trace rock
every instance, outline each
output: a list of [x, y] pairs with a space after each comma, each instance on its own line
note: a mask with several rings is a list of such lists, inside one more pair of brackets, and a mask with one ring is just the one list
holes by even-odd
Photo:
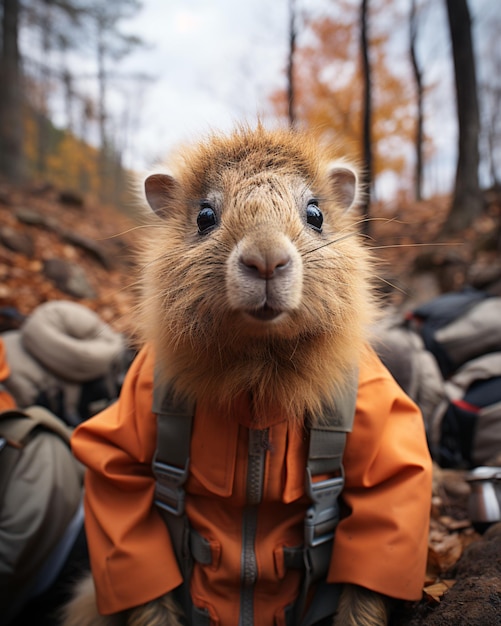
[[12, 203], [11, 194], [10, 196], [9, 191], [5, 188], [0, 186], [0, 203], [6, 206], [10, 206]]
[[15, 210], [15, 214], [17, 218], [21, 223], [29, 225], [40, 226], [45, 226], [45, 220], [43, 216], [37, 212], [31, 209], [23, 207], [20, 207]]
[[77, 265], [64, 260], [54, 258], [44, 261], [43, 269], [44, 273], [49, 279], [53, 281], [57, 288], [64, 292], [77, 298], [87, 298], [94, 299], [97, 295], [89, 283], [83, 269]]
[[33, 257], [35, 249], [34, 242], [31, 236], [27, 233], [21, 232], [7, 225], [0, 227], [0, 240], [5, 247], [15, 252], [20, 253], [29, 258]]
[[45, 216], [29, 208], [20, 207], [15, 210], [15, 216], [21, 223], [32, 226], [37, 226], [58, 232], [58, 225], [54, 218]]
[[486, 289], [490, 287], [490, 285], [495, 285], [501, 281], [501, 261], [494, 259], [489, 259], [489, 262], [480, 263], [478, 262], [473, 264], [468, 271], [468, 282], [474, 287], [478, 289]]
[[69, 231], [63, 231], [61, 234], [64, 239], [73, 245], [78, 247], [94, 258], [106, 269], [111, 269], [113, 264], [110, 258], [96, 241], [93, 240], [78, 233]]
[[84, 207], [84, 201], [83, 196], [76, 192], [69, 190], [64, 190], [59, 193], [58, 199], [60, 203], [76, 208], [81, 209]]

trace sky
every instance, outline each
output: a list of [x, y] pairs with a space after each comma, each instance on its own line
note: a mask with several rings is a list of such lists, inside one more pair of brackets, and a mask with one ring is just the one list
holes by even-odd
[[[116, 124], [115, 133], [123, 147], [125, 165], [136, 170], [146, 170], [170, 152], [178, 143], [192, 140], [211, 129], [227, 131], [238, 121], [254, 121], [258, 115], [272, 125], [273, 118], [268, 96], [276, 89], [285, 87], [285, 70], [288, 52], [288, 0], [142, 0], [143, 8], [130, 20], [124, 20], [120, 25], [121, 31], [142, 37], [145, 45], [123, 59], [117, 67], [107, 95], [109, 106]], [[450, 190], [454, 175], [457, 131], [449, 37], [445, 15], [445, 0], [418, 0], [418, 5], [425, 5], [419, 33], [419, 55], [425, 74], [425, 84], [434, 85], [425, 98], [425, 131], [432, 135], [436, 150], [434, 156], [427, 163], [426, 181], [430, 193]], [[485, 31], [495, 17], [501, 18], [501, 0], [468, 0], [475, 26], [475, 38], [481, 48], [486, 45]], [[298, 16], [299, 46], [304, 36], [303, 15], [331, 15], [340, 8], [338, 0], [295, 0]], [[391, 44], [395, 70], [409, 73], [407, 23], [404, 18], [402, 28], [392, 33]], [[400, 9], [405, 16], [408, 12], [411, 0], [391, 0], [392, 6]], [[152, 80], [132, 81], [126, 78], [139, 73], [150, 76]], [[386, 180], [385, 188], [394, 188], [398, 181]], [[373, 6], [385, 0], [370, 0]], [[358, 7], [361, 0], [350, 0]]]
[[144, 8], [131, 23], [131, 31], [152, 43], [150, 47], [133, 54], [121, 64], [121, 69], [142, 70], [156, 78], [144, 87], [144, 91], [137, 105], [139, 132], [133, 147], [128, 153], [127, 158], [139, 164], [154, 160], [177, 143], [194, 137], [210, 128], [229, 129], [238, 120], [254, 118], [269, 108], [267, 96], [275, 87], [285, 85], [284, 69], [287, 51], [287, 1], [254, 0], [250, 2], [236, 2], [229, 0], [213, 0], [209, 3], [198, 0], [175, 1], [144, 0]]
[[[144, 169], [169, 152], [177, 143], [193, 139], [209, 129], [228, 130], [239, 120], [253, 121], [259, 115], [272, 124], [273, 120], [268, 94], [279, 87], [285, 87], [285, 72], [288, 50], [288, 0], [257, 0], [237, 2], [233, 0], [144, 0], [142, 10], [129, 24], [123, 23], [124, 30], [129, 29], [152, 45], [131, 55], [121, 63], [121, 71], [144, 71], [156, 78], [139, 91], [135, 87], [126, 100], [133, 105], [135, 114], [125, 155], [125, 164], [136, 169]], [[437, 156], [429, 175], [430, 184], [450, 187], [453, 175], [453, 161], [450, 156], [443, 158], [444, 149], [450, 152], [451, 141], [455, 145], [455, 127], [453, 101], [451, 95], [453, 86], [444, 28], [444, 14], [442, 3], [435, 0], [433, 12], [424, 18], [423, 25], [428, 31], [428, 36], [423, 36], [422, 58], [432, 70], [425, 80], [439, 83], [440, 87], [426, 105], [441, 112], [440, 119], [429, 116], [429, 129], [437, 138]], [[296, 0], [300, 45], [302, 13], [331, 15], [337, 9], [335, 0]], [[407, 31], [404, 19], [405, 30], [392, 38], [395, 61], [407, 70]], [[398, 185], [398, 180], [382, 180], [384, 189]], [[402, 5], [402, 12], [408, 10], [409, 0], [393, 0]]]

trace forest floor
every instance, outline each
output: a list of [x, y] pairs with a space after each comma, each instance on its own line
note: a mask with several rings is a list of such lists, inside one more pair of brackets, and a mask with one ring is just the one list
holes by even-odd
[[[40, 304], [48, 300], [69, 299], [89, 307], [120, 332], [127, 333], [134, 300], [135, 263], [133, 259], [134, 233], [139, 221], [116, 210], [52, 188], [34, 188], [21, 191], [0, 184], [0, 331], [20, 323], [10, 309], [27, 316]], [[448, 209], [448, 199], [444, 198], [392, 208], [375, 206], [368, 245], [375, 255], [379, 290], [387, 306], [402, 312], [441, 293], [472, 286], [501, 295], [500, 217], [501, 213], [501, 193], [486, 192], [485, 212], [468, 229], [452, 238], [439, 235]], [[501, 626], [501, 525], [493, 526], [484, 536], [477, 532], [468, 517], [469, 486], [462, 471], [442, 470], [436, 466], [435, 471], [426, 584], [421, 602], [402, 605], [393, 618], [392, 626]]]

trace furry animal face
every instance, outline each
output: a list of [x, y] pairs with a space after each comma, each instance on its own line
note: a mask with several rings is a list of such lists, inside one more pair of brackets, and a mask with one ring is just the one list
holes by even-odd
[[[241, 128], [228, 137], [215, 136], [181, 152], [163, 172], [154, 174], [145, 180], [146, 199], [160, 219], [149, 231], [143, 250], [144, 257], [142, 315], [145, 340], [154, 342], [167, 374], [184, 394], [231, 398], [244, 390], [252, 391], [254, 398], [287, 404], [295, 415], [326, 400], [326, 392], [314, 379], [329, 376], [334, 383], [342, 381], [343, 374], [358, 358], [372, 311], [367, 254], [356, 234], [348, 211], [359, 195], [356, 170], [331, 150], [318, 145], [310, 136], [290, 131], [267, 131], [259, 125], [257, 129]], [[293, 409], [283, 384], [294, 384], [294, 378], [303, 380], [295, 405]]]

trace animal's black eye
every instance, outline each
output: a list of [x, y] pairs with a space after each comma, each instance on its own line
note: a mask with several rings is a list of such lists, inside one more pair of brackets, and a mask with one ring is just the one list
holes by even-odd
[[321, 231], [323, 223], [323, 214], [319, 208], [316, 200], [310, 200], [307, 206], [306, 211], [306, 218], [307, 222], [310, 226], [316, 230]]
[[197, 217], [198, 232], [201, 234], [204, 233], [217, 224], [216, 214], [210, 203], [203, 201], [200, 206], [200, 211]]

